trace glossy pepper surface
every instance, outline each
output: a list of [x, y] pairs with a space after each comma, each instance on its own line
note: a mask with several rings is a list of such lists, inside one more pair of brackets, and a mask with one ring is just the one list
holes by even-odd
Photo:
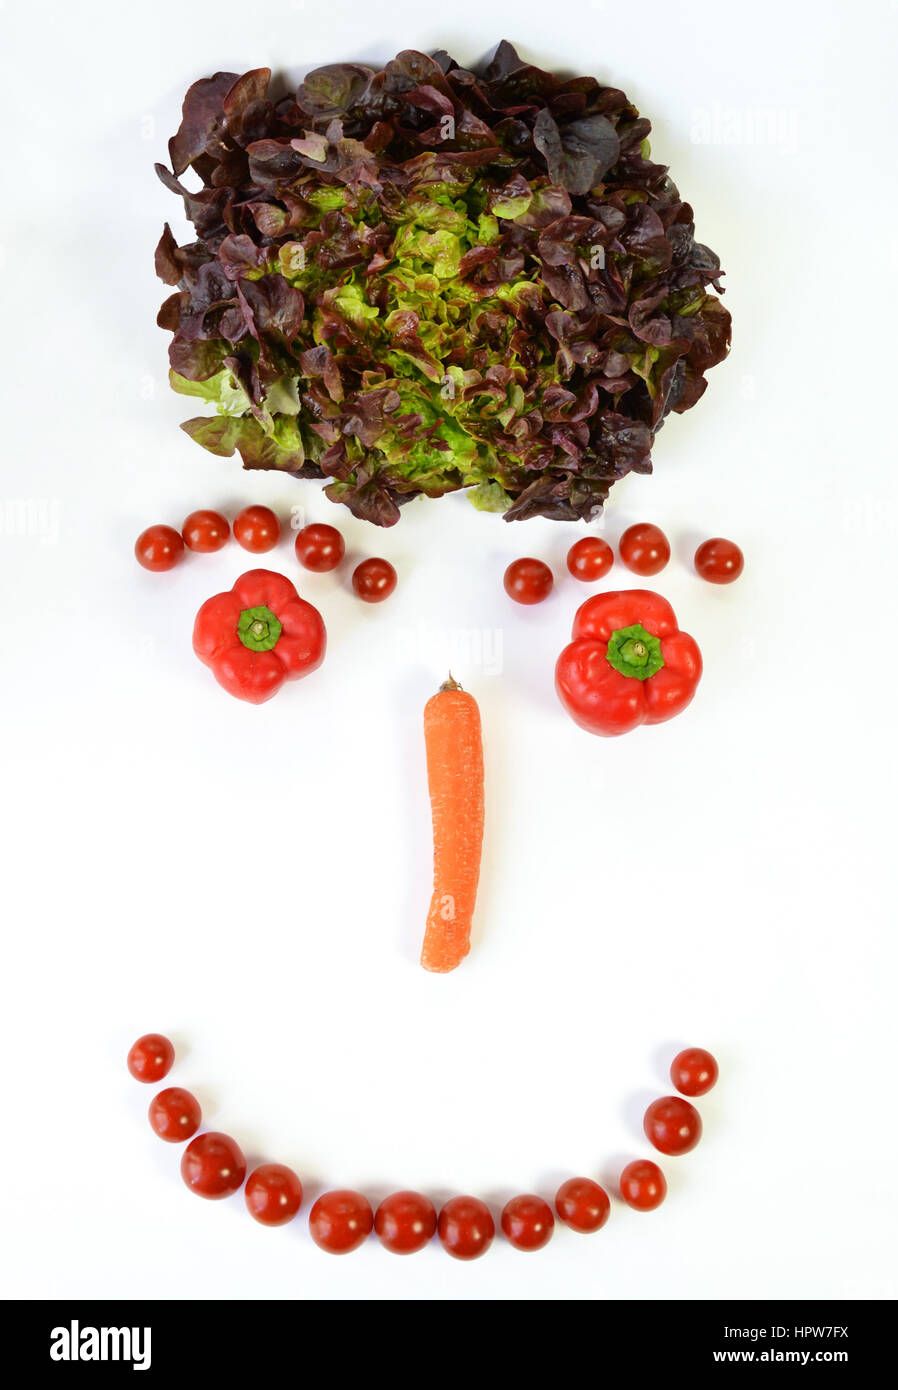
[[286, 681], [297, 679], [315, 670], [325, 658], [326, 630], [318, 610], [300, 597], [292, 583], [281, 574], [258, 568], [243, 574], [230, 590], [208, 599], [199, 610], [194, 624], [193, 643], [195, 654], [210, 668], [221, 686], [235, 697], [258, 705], [272, 697]]
[[560, 655], [556, 667], [556, 688], [562, 704], [577, 724], [593, 733], [610, 736], [626, 733], [642, 724], [656, 724], [676, 716], [691, 702], [702, 673], [702, 658], [694, 638], [680, 630], [672, 606], [661, 596], [649, 590], [626, 590], [596, 594], [579, 607], [573, 624], [572, 641]]

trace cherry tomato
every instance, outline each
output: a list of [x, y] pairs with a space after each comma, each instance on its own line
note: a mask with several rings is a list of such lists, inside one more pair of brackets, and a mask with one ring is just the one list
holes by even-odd
[[551, 569], [542, 560], [526, 557], [512, 562], [507, 568], [504, 575], [504, 586], [507, 593], [516, 602], [526, 605], [534, 605], [541, 602], [547, 598], [552, 589], [554, 581]]
[[631, 571], [643, 577], [653, 576], [661, 571], [668, 563], [671, 553], [669, 541], [663, 531], [655, 525], [648, 523], [639, 523], [625, 530], [620, 539], [619, 546], [620, 555], [623, 562]]
[[248, 1211], [259, 1223], [268, 1226], [281, 1226], [292, 1220], [300, 1209], [303, 1193], [301, 1181], [295, 1172], [287, 1166], [277, 1163], [267, 1163], [259, 1166], [247, 1178], [245, 1190], [245, 1200]]
[[312, 1238], [319, 1247], [329, 1253], [339, 1254], [348, 1253], [358, 1248], [370, 1234], [373, 1228], [374, 1220], [372, 1209], [366, 1198], [358, 1192], [343, 1189], [324, 1193], [314, 1203], [310, 1213], [309, 1226]]
[[626, 1165], [621, 1174], [620, 1181], [620, 1189], [623, 1200], [633, 1209], [639, 1211], [652, 1211], [661, 1204], [666, 1196], [667, 1186], [662, 1170], [652, 1160], [637, 1160]]
[[695, 568], [700, 577], [713, 584], [728, 584], [734, 582], [742, 573], [744, 566], [744, 557], [742, 551], [734, 542], [721, 538], [712, 538], [702, 543], [695, 552], [694, 561]]
[[524, 1194], [515, 1197], [505, 1204], [501, 1217], [502, 1230], [511, 1245], [520, 1251], [534, 1251], [542, 1248], [549, 1242], [554, 1230], [554, 1218], [550, 1207], [541, 1197], [531, 1194]]
[[236, 1142], [229, 1136], [220, 1132], [211, 1131], [199, 1135], [189, 1143], [181, 1159], [181, 1175], [188, 1188], [199, 1196], [209, 1199], [220, 1199], [229, 1196], [240, 1188], [246, 1175], [246, 1162], [243, 1154]]
[[134, 552], [138, 563], [147, 570], [154, 572], [162, 572], [170, 570], [182, 559], [184, 551], [184, 543], [180, 534], [170, 526], [160, 524], [149, 527], [142, 532], [135, 543]]
[[399, 1191], [385, 1198], [378, 1207], [374, 1219], [375, 1233], [388, 1251], [402, 1255], [416, 1252], [423, 1248], [434, 1235], [437, 1225], [436, 1211], [431, 1201], [421, 1194], [411, 1191]]
[[295, 541], [295, 553], [300, 564], [312, 571], [322, 573], [334, 570], [340, 563], [345, 553], [345, 543], [341, 534], [335, 527], [325, 524], [310, 524], [297, 533]]
[[678, 1053], [671, 1065], [670, 1072], [671, 1081], [678, 1091], [687, 1096], [696, 1097], [702, 1096], [712, 1089], [718, 1078], [719, 1071], [717, 1062], [711, 1053], [701, 1048], [689, 1048]]
[[234, 537], [243, 548], [251, 553], [260, 554], [271, 550], [276, 546], [280, 538], [281, 529], [279, 519], [271, 509], [261, 505], [251, 505], [240, 511], [233, 522]]
[[692, 1150], [699, 1142], [702, 1132], [702, 1125], [699, 1113], [689, 1101], [679, 1097], [663, 1097], [652, 1102], [646, 1110], [643, 1125], [646, 1136], [655, 1148], [668, 1156], [679, 1156]]
[[576, 542], [570, 549], [567, 556], [567, 568], [574, 577], [585, 582], [593, 582], [603, 577], [612, 567], [614, 558], [611, 546], [601, 538], [594, 536], [587, 536]]
[[387, 560], [377, 557], [372, 557], [360, 563], [352, 574], [352, 587], [359, 598], [368, 603], [378, 603], [390, 596], [396, 588], [397, 576], [395, 569]]
[[201, 1108], [197, 1100], [189, 1091], [176, 1087], [170, 1087], [159, 1092], [150, 1103], [148, 1114], [150, 1124], [155, 1133], [163, 1140], [176, 1143], [185, 1141], [195, 1134], [201, 1122]]
[[230, 527], [225, 517], [212, 510], [201, 509], [191, 513], [185, 520], [182, 527], [182, 534], [185, 545], [195, 553], [212, 553], [221, 549], [229, 539]]
[[495, 1224], [488, 1207], [479, 1199], [468, 1196], [458, 1196], [447, 1201], [440, 1213], [438, 1221], [439, 1238], [445, 1250], [455, 1258], [463, 1260], [475, 1259], [486, 1253], [495, 1235]]
[[127, 1066], [132, 1076], [139, 1081], [150, 1083], [158, 1082], [166, 1076], [173, 1064], [175, 1055], [174, 1048], [169, 1039], [162, 1035], [151, 1033], [141, 1037], [132, 1045], [127, 1058]]
[[555, 1200], [555, 1208], [560, 1219], [573, 1230], [582, 1233], [591, 1233], [599, 1230], [607, 1221], [610, 1211], [610, 1202], [607, 1194], [601, 1186], [589, 1178], [575, 1177], [568, 1180], [559, 1187]]

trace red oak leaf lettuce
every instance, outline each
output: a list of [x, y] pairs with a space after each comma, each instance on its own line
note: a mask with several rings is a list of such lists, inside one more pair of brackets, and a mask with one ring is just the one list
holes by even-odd
[[589, 77], [565, 79], [528, 64], [504, 41], [482, 73], [461, 68], [446, 54], [401, 53], [379, 71], [355, 62], [316, 69], [290, 96], [273, 98], [268, 69], [214, 75], [194, 83], [184, 100], [182, 125], [169, 144], [172, 170], [157, 165], [163, 184], [181, 198], [197, 240], [179, 247], [167, 224], [156, 252], [156, 273], [173, 289], [158, 319], [170, 333], [171, 385], [216, 407], [182, 426], [195, 440], [216, 454], [240, 454], [245, 466], [326, 479], [328, 496], [378, 525], [394, 524], [405, 501], [467, 488], [475, 505], [515, 518], [590, 518], [599, 513], [613, 483], [631, 471], [648, 472], [655, 434], [670, 411], [684, 412], [703, 395], [706, 371], [727, 355], [730, 317], [710, 287], [720, 291], [718, 257], [695, 240], [692, 210], [648, 151], [649, 125], [622, 93]]

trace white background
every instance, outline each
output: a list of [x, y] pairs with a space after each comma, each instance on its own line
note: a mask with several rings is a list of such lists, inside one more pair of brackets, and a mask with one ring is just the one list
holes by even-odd
[[[894, 820], [896, 467], [892, 420], [896, 228], [894, 57], [898, 10], [889, 2], [722, 5], [520, 3], [505, 17], [481, 3], [171, 3], [135, 6], [7, 4], [2, 14], [5, 159], [2, 506], [3, 894], [3, 1291], [10, 1296], [440, 1298], [894, 1296]], [[179, 207], [154, 177], [189, 82], [213, 71], [269, 64], [296, 79], [317, 63], [443, 46], [471, 64], [505, 35], [542, 66], [593, 72], [625, 90], [654, 123], [653, 146], [696, 211], [698, 236], [722, 254], [736, 345], [697, 409], [668, 423], [655, 448], [656, 475], [619, 484], [603, 526], [612, 540], [635, 519], [663, 524], [676, 553], [657, 583], [704, 650], [707, 672], [693, 707], [674, 723], [614, 741], [589, 738], [563, 716], [552, 690], [552, 667], [585, 588], [561, 575], [575, 527], [478, 515], [461, 497], [413, 504], [386, 534], [332, 509], [315, 484], [250, 474], [201, 450], [176, 428], [192, 404], [169, 394], [152, 254], [164, 219], [186, 240]], [[198, 1202], [178, 1178], [179, 1150], [153, 1137], [144, 1115], [152, 1092], [125, 1072], [127, 1046], [146, 1029], [170, 1033], [180, 1054], [168, 1083], [194, 1087], [211, 1126], [232, 1132], [249, 1154], [294, 1164], [312, 1196], [329, 1186], [477, 1193], [494, 1202], [586, 1172], [610, 1183], [625, 1159], [647, 1153], [640, 1117], [681, 1044], [708, 1045], [721, 1059], [721, 1083], [701, 1105], [706, 1137], [693, 1155], [668, 1162], [669, 1201], [650, 1217], [616, 1204], [606, 1230], [588, 1239], [561, 1228], [541, 1255], [525, 1257], [498, 1240], [485, 1260], [464, 1266], [434, 1247], [407, 1261], [370, 1244], [344, 1260], [317, 1251], [302, 1215], [286, 1230], [259, 1228], [242, 1201]], [[194, 610], [253, 563], [236, 545], [154, 577], [133, 563], [132, 541], [146, 524], [256, 500], [341, 524], [353, 557], [383, 552], [400, 571], [397, 595], [379, 609], [358, 604], [339, 576], [300, 573], [287, 542], [270, 557], [323, 610], [331, 640], [324, 669], [259, 709], [226, 698], [190, 652]], [[415, 963], [429, 894], [430, 837], [420, 724], [422, 708], [449, 664], [482, 704], [489, 819], [474, 950], [458, 973], [433, 978]], [[551, 600], [532, 612], [511, 606], [500, 584], [505, 563], [523, 552], [547, 557], [560, 577]], [[696, 541], [714, 533], [735, 537], [746, 552], [745, 577], [729, 590], [705, 586], [690, 569]], [[629, 586], [619, 566], [604, 587]]]

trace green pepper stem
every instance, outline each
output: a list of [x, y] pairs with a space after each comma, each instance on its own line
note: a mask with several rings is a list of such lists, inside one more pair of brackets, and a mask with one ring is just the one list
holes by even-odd
[[281, 634], [282, 627], [276, 615], [265, 604], [242, 610], [237, 623], [237, 635], [244, 646], [255, 652], [265, 652], [274, 648]]
[[621, 657], [629, 664], [644, 665], [648, 657], [648, 648], [643, 641], [636, 639], [630, 639], [620, 647]]
[[621, 675], [643, 681], [656, 674], [664, 665], [660, 639], [649, 633], [640, 623], [613, 631], [610, 635], [606, 650], [606, 659]]

